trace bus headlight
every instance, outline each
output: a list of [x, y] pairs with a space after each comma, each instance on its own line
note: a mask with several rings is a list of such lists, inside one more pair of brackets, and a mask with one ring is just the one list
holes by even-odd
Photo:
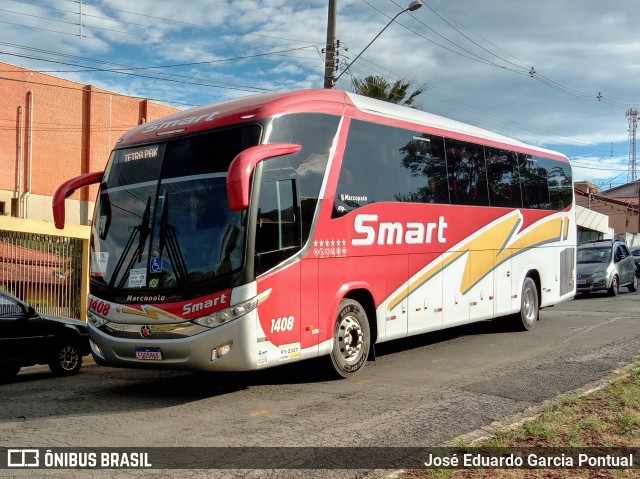
[[257, 306], [267, 299], [271, 291], [270, 289], [265, 292], [253, 298], [230, 307], [207, 315], [202, 317], [193, 319], [192, 322], [210, 328], [214, 328], [234, 320], [247, 314], [257, 308]]
[[87, 317], [90, 324], [95, 327], [98, 328], [108, 322], [106, 319], [96, 315], [90, 312], [87, 312]]

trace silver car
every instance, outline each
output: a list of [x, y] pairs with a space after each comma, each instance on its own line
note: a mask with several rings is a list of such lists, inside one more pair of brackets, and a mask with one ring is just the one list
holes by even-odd
[[638, 285], [638, 281], [634, 259], [624, 242], [612, 240], [600, 240], [581, 244], [577, 249], [577, 292], [585, 294], [595, 291], [606, 291], [612, 296], [617, 296], [620, 286], [626, 286], [630, 292], [636, 292]]

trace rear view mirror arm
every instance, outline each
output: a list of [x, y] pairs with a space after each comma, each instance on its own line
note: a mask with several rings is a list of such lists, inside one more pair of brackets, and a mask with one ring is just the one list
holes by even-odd
[[54, 221], [56, 228], [63, 229], [65, 222], [65, 199], [74, 193], [77, 189], [94, 184], [99, 183], [103, 176], [104, 172], [93, 172], [80, 175], [67, 181], [57, 188], [53, 198], [52, 204]]
[[251, 175], [257, 164], [262, 161], [268, 158], [294, 153], [302, 149], [301, 145], [295, 144], [275, 143], [273, 144], [260, 145], [248, 148], [237, 155], [230, 165], [227, 177], [227, 191], [229, 200], [229, 204], [232, 211], [239, 211], [249, 206], [250, 186]]

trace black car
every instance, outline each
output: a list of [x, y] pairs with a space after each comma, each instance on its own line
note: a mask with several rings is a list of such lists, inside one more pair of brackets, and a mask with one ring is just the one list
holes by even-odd
[[5, 291], [0, 291], [0, 380], [10, 378], [16, 375], [21, 367], [47, 363], [53, 374], [61, 376], [71, 375], [78, 372], [82, 363], [82, 358], [90, 353], [87, 325], [80, 320], [38, 314], [35, 309]]

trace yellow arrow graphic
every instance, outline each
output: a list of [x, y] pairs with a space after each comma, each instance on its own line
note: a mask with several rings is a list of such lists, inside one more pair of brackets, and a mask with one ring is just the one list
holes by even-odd
[[504, 249], [516, 234], [522, 221], [519, 212], [515, 211], [498, 220], [488, 229], [477, 236], [460, 244], [452, 249], [444, 260], [426, 271], [409, 284], [408, 290], [399, 294], [389, 302], [389, 309], [392, 309], [421, 286], [467, 253], [467, 260], [460, 286], [460, 290], [464, 295], [476, 284], [498, 265], [512, 257], [536, 246], [561, 239], [564, 232], [568, 227], [568, 220], [563, 228], [563, 218], [553, 218], [533, 227], [509, 245], [509, 249]]

